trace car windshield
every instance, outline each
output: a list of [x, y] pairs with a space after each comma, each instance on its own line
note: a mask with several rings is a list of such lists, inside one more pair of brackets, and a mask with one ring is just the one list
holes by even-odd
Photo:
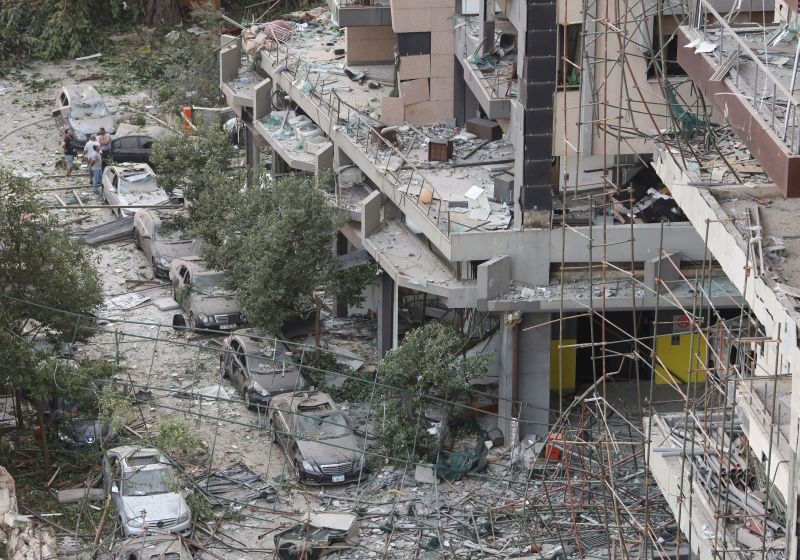
[[107, 108], [103, 102], [99, 100], [95, 100], [91, 101], [81, 101], [72, 105], [71, 116], [76, 119], [93, 118], [98, 118], [107, 117], [109, 113]]
[[163, 467], [143, 469], [135, 469], [128, 474], [123, 481], [123, 495], [132, 496], [142, 496], [167, 493], [171, 491], [173, 481], [172, 472], [168, 466], [164, 465]]
[[300, 416], [299, 414], [295, 416], [298, 435], [308, 438], [313, 438], [318, 439], [322, 437], [339, 437], [350, 434], [350, 430], [347, 426], [346, 421], [341, 413], [335, 412], [334, 413], [322, 415], [308, 415]]
[[206, 272], [195, 274], [193, 278], [193, 284], [196, 288], [210, 292], [215, 291], [222, 291], [222, 285], [225, 279], [224, 273], [220, 272]]
[[146, 172], [139, 171], [137, 172], [123, 173], [121, 183], [119, 189], [119, 193], [144, 193], [157, 192], [159, 188], [156, 183], [154, 175]]

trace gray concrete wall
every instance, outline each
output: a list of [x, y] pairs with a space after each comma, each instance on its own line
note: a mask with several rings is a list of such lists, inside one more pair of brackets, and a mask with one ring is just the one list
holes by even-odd
[[526, 329], [533, 326], [550, 322], [551, 316], [548, 312], [537, 314], [524, 314], [520, 325], [517, 385], [517, 399], [524, 403], [519, 411], [520, 425], [520, 437], [531, 434], [542, 436], [548, 434], [549, 428], [550, 371], [551, 329], [549, 324], [536, 328]]

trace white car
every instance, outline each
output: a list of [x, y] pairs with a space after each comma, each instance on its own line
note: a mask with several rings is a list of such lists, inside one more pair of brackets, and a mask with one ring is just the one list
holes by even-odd
[[182, 494], [177, 491], [177, 481], [170, 462], [161, 452], [154, 448], [145, 448], [137, 446], [120, 446], [107, 451], [103, 459], [103, 479], [105, 491], [111, 493], [112, 501], [117, 513], [119, 530], [124, 537], [135, 535], [154, 533], [189, 533], [192, 524], [191, 511]]
[[103, 198], [111, 206], [125, 206], [129, 208], [115, 208], [111, 210], [121, 218], [131, 216], [140, 208], [136, 205], [151, 206], [169, 203], [170, 198], [168, 194], [157, 185], [155, 172], [146, 164], [120, 164], [122, 165], [108, 166], [103, 173], [102, 180]]

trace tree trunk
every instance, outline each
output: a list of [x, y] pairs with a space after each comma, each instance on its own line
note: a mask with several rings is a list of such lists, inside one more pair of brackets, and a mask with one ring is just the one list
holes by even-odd
[[44, 406], [44, 399], [39, 399], [39, 419], [41, 443], [42, 452], [45, 471], [49, 471], [50, 465], [48, 443], [48, 433], [47, 424], [45, 423]]
[[153, 25], [166, 24], [173, 25], [181, 22], [180, 5], [180, 0], [148, 0], [147, 4], [146, 25]]
[[14, 392], [14, 404], [15, 408], [16, 420], [17, 432], [24, 427], [25, 422], [23, 417], [22, 404], [22, 393], [18, 388]]

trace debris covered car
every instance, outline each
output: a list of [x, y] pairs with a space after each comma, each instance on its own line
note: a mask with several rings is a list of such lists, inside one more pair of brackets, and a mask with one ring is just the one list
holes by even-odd
[[171, 534], [158, 534], [154, 535], [142, 534], [125, 540], [113, 549], [110, 559], [115, 560], [192, 560], [192, 556], [179, 535]]
[[337, 405], [327, 393], [312, 391], [298, 391], [274, 396], [269, 404], [268, 415], [273, 441], [279, 443], [293, 466], [299, 481], [308, 484], [335, 484], [357, 480], [366, 469], [366, 455], [358, 449], [364, 446], [364, 441], [356, 436]]
[[205, 269], [198, 260], [182, 259], [173, 259], [169, 274], [174, 298], [178, 303], [190, 329], [211, 329], [232, 330], [246, 321], [246, 317], [233, 293], [225, 287], [225, 277], [223, 272]]
[[74, 130], [74, 145], [79, 148], [83, 147], [91, 135], [97, 134], [100, 128], [104, 128], [108, 134], [114, 134], [117, 127], [115, 116], [109, 111], [105, 103], [95, 88], [89, 85], [69, 85], [63, 87], [56, 98], [55, 107], [52, 113], [58, 127], [61, 131]]
[[170, 462], [158, 449], [135, 446], [122, 446], [108, 450], [103, 459], [103, 482], [105, 491], [111, 494], [112, 503], [116, 511], [119, 530], [124, 537], [154, 532], [175, 533], [187, 533], [191, 528], [191, 511], [182, 494], [177, 491], [177, 480]]
[[174, 259], [199, 256], [203, 241], [185, 237], [183, 231], [177, 228], [168, 227], [154, 210], [140, 209], [134, 215], [134, 240], [136, 247], [143, 251], [144, 255], [151, 264], [155, 278], [169, 278], [170, 265]]
[[112, 212], [121, 218], [131, 216], [138, 210], [137, 205], [148, 206], [158, 205], [167, 203], [170, 199], [166, 192], [157, 185], [155, 172], [146, 164], [122, 164], [106, 167], [102, 176], [102, 188], [104, 200], [111, 206], [124, 206], [128, 208], [112, 208]]
[[244, 329], [233, 333], [222, 341], [223, 351], [220, 355], [220, 373], [222, 378], [229, 378], [244, 401], [247, 407], [262, 406], [266, 407], [271, 399], [276, 395], [307, 388], [307, 384], [287, 354], [284, 345], [274, 338], [264, 336], [254, 329]]
[[111, 159], [116, 163], [132, 162], [152, 164], [152, 148], [155, 140], [169, 136], [171, 132], [167, 129], [159, 126], [145, 125], [140, 126], [122, 123], [118, 128], [114, 137], [111, 142], [110, 151]]
[[348, 513], [335, 513], [311, 513], [309, 519], [290, 528], [279, 532], [274, 537], [275, 549], [277, 556], [280, 560], [314, 560], [326, 555], [357, 546], [359, 541], [359, 533], [360, 525], [356, 516]]

